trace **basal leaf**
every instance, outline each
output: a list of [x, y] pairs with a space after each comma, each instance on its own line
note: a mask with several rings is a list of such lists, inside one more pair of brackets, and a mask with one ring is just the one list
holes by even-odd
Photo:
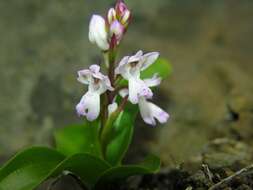
[[100, 157], [101, 155], [101, 150], [98, 137], [99, 124], [96, 120], [95, 122], [86, 122], [85, 124], [81, 125], [74, 125], [59, 129], [54, 133], [55, 140], [56, 144], [56, 148], [65, 155], [69, 156], [78, 153], [87, 153]]
[[154, 173], [158, 171], [159, 171], [160, 165], [160, 159], [157, 157], [153, 155], [149, 155], [142, 163], [135, 165], [125, 165], [113, 167], [105, 171], [100, 177], [98, 182], [96, 186], [97, 189], [99, 189], [104, 185], [102, 184], [108, 183], [115, 180], [124, 179], [131, 176], [136, 175], [140, 175]]
[[61, 154], [53, 150], [46, 148], [31, 148], [20, 153], [15, 156], [6, 164], [0, 169], [0, 190], [31, 190], [41, 183], [48, 175], [51, 171], [54, 168], [62, 161], [66, 158]]
[[103, 173], [111, 167], [104, 161], [94, 156], [88, 154], [82, 153], [74, 155], [69, 157], [65, 157], [60, 153], [54, 150], [47, 148], [41, 148], [37, 147], [26, 150], [18, 154], [0, 169], [0, 190], [32, 190], [38, 186], [42, 182], [50, 177], [56, 176], [67, 170], [79, 176], [82, 180], [88, 187], [92, 187], [97, 181], [99, 177]]
[[99, 158], [89, 154], [83, 153], [79, 153], [81, 154], [76, 154], [69, 157], [68, 157], [64, 160], [52, 171], [51, 175], [56, 176], [54, 175], [59, 175], [61, 172], [66, 170], [71, 172], [75, 174], [82, 179], [83, 183], [87, 185], [87, 187], [92, 187], [96, 183], [100, 175], [111, 167], [108, 163]]

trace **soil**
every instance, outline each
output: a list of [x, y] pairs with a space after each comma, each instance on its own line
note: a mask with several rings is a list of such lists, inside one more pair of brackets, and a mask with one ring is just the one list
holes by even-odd
[[208, 190], [248, 190], [253, 189], [253, 174], [252, 155], [251, 149], [241, 141], [236, 141], [223, 138], [221, 139], [215, 139], [205, 147], [206, 150], [198, 157], [193, 158], [189, 161], [181, 164], [178, 168], [170, 169], [164, 169], [157, 174], [150, 175], [146, 175], [139, 177], [135, 177], [131, 178], [126, 182], [117, 186], [118, 185], [109, 185], [106, 189], [111, 190], [117, 189], [124, 190]]

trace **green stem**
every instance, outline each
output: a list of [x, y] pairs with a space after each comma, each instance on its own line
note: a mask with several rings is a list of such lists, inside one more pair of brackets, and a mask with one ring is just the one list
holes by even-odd
[[114, 72], [115, 68], [116, 51], [116, 50], [117, 49], [112, 49], [114, 50], [110, 50], [109, 53], [109, 73], [108, 73], [112, 86], [114, 86], [115, 76]]
[[102, 151], [105, 159], [106, 150], [106, 147], [110, 138], [112, 133], [113, 133], [113, 125], [115, 121], [121, 112], [124, 108], [127, 102], [128, 96], [126, 96], [122, 101], [120, 105], [115, 112], [112, 113], [109, 117], [105, 125], [102, 130], [101, 137], [101, 141]]
[[[100, 134], [100, 141], [104, 158], [105, 156], [105, 149], [111, 134], [114, 121], [115, 121], [119, 114], [122, 110], [117, 109], [116, 111], [109, 116], [108, 117], [108, 113], [107, 109], [108, 105], [112, 103], [113, 101], [114, 96], [114, 92], [112, 92], [108, 91], [106, 95], [107, 95], [103, 101], [103, 106], [101, 112], [102, 110], [103, 115], [101, 119], [102, 121], [102, 126], [99, 132]], [[114, 73], [115, 67], [116, 49], [110, 49], [109, 51], [105, 52], [104, 53], [104, 61], [108, 69], [108, 76], [110, 80], [112, 86], [115, 87], [115, 71]]]
[[106, 66], [106, 68], [109, 68], [109, 64], [110, 66], [109, 61], [109, 51], [104, 51], [103, 54], [104, 62]]
[[101, 109], [102, 107], [101, 114], [101, 118], [100, 116], [101, 124], [99, 132], [99, 138], [101, 135], [103, 126], [105, 126], [107, 118], [108, 112], [107, 108], [108, 106], [108, 99], [107, 94], [103, 94], [101, 98], [102, 100]]

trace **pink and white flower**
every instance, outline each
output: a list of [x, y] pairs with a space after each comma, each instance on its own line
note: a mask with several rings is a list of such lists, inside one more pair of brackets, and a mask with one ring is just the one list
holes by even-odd
[[99, 115], [100, 111], [100, 95], [107, 91], [108, 90], [112, 91], [114, 90], [112, 86], [108, 77], [104, 75], [100, 72], [100, 67], [97, 65], [91, 65], [89, 69], [82, 70], [78, 71], [78, 76], [77, 80], [82, 83], [88, 85], [88, 92], [81, 98], [80, 102], [76, 105], [76, 110], [79, 116], [86, 116], [87, 120], [92, 121], [96, 119]]
[[160, 53], [154, 52], [148, 53], [143, 55], [143, 51], [138, 51], [135, 55], [131, 56], [125, 56], [120, 62], [118, 66], [115, 70], [115, 74], [121, 74], [124, 79], [128, 80], [129, 97], [129, 101], [134, 104], [137, 104], [140, 96], [144, 96], [146, 98], [150, 98], [154, 95], [146, 83], [140, 77], [140, 73], [147, 68], [152, 64], [153, 64], [158, 57]]

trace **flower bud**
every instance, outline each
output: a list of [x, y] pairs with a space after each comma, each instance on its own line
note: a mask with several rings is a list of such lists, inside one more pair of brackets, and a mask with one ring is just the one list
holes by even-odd
[[106, 28], [106, 24], [104, 18], [98, 15], [93, 15], [90, 21], [89, 30], [89, 38], [90, 42], [97, 45], [100, 49], [104, 50], [108, 50], [109, 48], [109, 44], [107, 40], [108, 40], [108, 34]]
[[126, 5], [123, 1], [124, 0], [119, 0], [116, 4], [115, 8], [117, 17], [121, 23], [122, 24], [126, 27], [128, 24], [131, 17], [131, 13], [127, 6]]
[[123, 25], [127, 25], [130, 19], [131, 15], [130, 11], [128, 10], [126, 10], [122, 18], [121, 17], [121, 22]]
[[118, 0], [118, 2], [117, 2], [115, 7], [116, 11], [116, 13], [119, 17], [123, 17], [126, 11], [128, 11], [128, 9], [126, 5], [122, 0]]
[[118, 43], [119, 43], [119, 42], [121, 39], [124, 33], [124, 27], [119, 21], [115, 20], [116, 21], [113, 21], [110, 27], [110, 32], [111, 36], [115, 35]]
[[115, 19], [116, 21], [116, 12], [114, 8], [110, 8], [107, 15], [108, 23], [111, 24]]

